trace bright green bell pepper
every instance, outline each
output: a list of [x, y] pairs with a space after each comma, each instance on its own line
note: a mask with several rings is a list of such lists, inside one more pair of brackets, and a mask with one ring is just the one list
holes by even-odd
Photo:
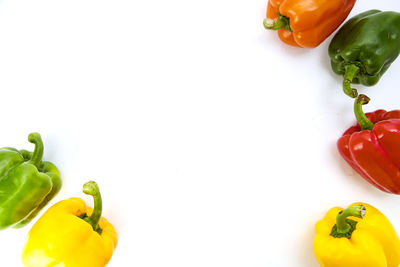
[[43, 148], [43, 144], [39, 133], [31, 133], [28, 138], [29, 142], [35, 144], [35, 148], [33, 152], [6, 147], [0, 149], [0, 230], [9, 227], [18, 228], [28, 224], [47, 203], [57, 194], [61, 187], [62, 183], [59, 172], [55, 166], [49, 162], [42, 162]]

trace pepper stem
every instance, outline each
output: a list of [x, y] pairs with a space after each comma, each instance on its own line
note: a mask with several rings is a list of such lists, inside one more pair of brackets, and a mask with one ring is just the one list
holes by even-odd
[[29, 142], [35, 144], [35, 148], [32, 154], [32, 156], [28, 162], [31, 164], [35, 165], [38, 169], [39, 168], [42, 158], [44, 149], [42, 140], [40, 134], [35, 132], [36, 133], [33, 133], [29, 134], [28, 139]]
[[273, 30], [278, 30], [283, 28], [287, 30], [292, 31], [290, 27], [289, 18], [278, 13], [278, 18], [276, 21], [272, 19], [268, 18], [265, 18], [263, 22], [263, 24], [266, 29]]
[[350, 231], [352, 227], [351, 226], [346, 219], [348, 218], [346, 217], [352, 216], [363, 219], [366, 213], [366, 209], [365, 206], [361, 205], [355, 205], [339, 212], [337, 216], [336, 215], [336, 220], [337, 232], [341, 234], [345, 234], [349, 232]]
[[345, 71], [343, 83], [343, 89], [345, 93], [346, 94], [352, 98], [356, 98], [358, 94], [357, 90], [353, 88], [351, 88], [351, 84], [356, 74], [359, 72], [360, 68], [357, 66], [353, 64], [351, 64], [345, 66]]
[[367, 104], [369, 103], [370, 99], [369, 97], [363, 94], [360, 94], [356, 99], [354, 105], [354, 110], [355, 116], [362, 130], [372, 130], [372, 129], [374, 125], [366, 116], [362, 109], [362, 105]]
[[93, 196], [94, 200], [94, 205], [93, 212], [90, 217], [87, 217], [83, 219], [90, 224], [93, 228], [94, 232], [98, 230], [98, 224], [100, 220], [102, 212], [102, 201], [100, 191], [98, 186], [96, 182], [92, 181], [88, 181], [90, 182], [85, 183], [83, 187], [83, 192], [86, 194]]

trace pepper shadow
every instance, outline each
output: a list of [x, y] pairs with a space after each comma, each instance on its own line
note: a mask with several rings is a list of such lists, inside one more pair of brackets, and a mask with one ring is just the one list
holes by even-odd
[[320, 266], [317, 261], [313, 252], [313, 240], [315, 236], [314, 223], [309, 223], [310, 227], [306, 228], [308, 229], [303, 229], [302, 234], [302, 235], [299, 239], [297, 246], [299, 248], [297, 252], [298, 256], [299, 262], [301, 262], [303, 267], [318, 267]]

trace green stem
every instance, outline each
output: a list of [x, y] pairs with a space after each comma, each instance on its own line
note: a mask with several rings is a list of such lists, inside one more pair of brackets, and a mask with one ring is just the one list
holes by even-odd
[[347, 217], [351, 216], [359, 218], [364, 218], [366, 212], [366, 208], [362, 205], [357, 205], [348, 208], [338, 213], [336, 220], [337, 232], [341, 234], [345, 234], [349, 232], [351, 230], [351, 226], [348, 222]]
[[32, 154], [32, 158], [27, 162], [34, 165], [38, 168], [39, 168], [42, 158], [44, 149], [43, 144], [41, 137], [39, 133], [30, 133], [28, 137], [28, 141], [34, 144], [35, 144], [35, 148]]
[[370, 99], [368, 96], [361, 94], [356, 99], [354, 103], [354, 110], [355, 116], [362, 130], [372, 130], [372, 129], [374, 125], [366, 116], [362, 109], [362, 105], [369, 103]]
[[85, 183], [83, 187], [83, 192], [86, 194], [93, 196], [94, 200], [94, 205], [93, 212], [90, 217], [87, 217], [83, 219], [90, 224], [93, 228], [94, 231], [98, 231], [98, 224], [100, 220], [102, 212], [102, 201], [100, 191], [98, 186], [96, 182], [92, 181], [88, 181], [90, 182]]
[[292, 31], [290, 27], [290, 25], [289, 18], [278, 13], [278, 18], [276, 22], [275, 20], [268, 18], [264, 19], [263, 23], [265, 28], [271, 30], [278, 30], [283, 28], [287, 30]]
[[343, 83], [343, 89], [345, 93], [346, 94], [351, 97], [353, 98], [357, 97], [358, 93], [356, 89], [352, 88], [351, 89], [351, 84], [354, 78], [359, 71], [360, 69], [359, 67], [353, 64], [351, 64], [345, 66], [345, 71]]

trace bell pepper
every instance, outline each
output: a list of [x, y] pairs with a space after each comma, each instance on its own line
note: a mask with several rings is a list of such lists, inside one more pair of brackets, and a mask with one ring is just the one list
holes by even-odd
[[39, 133], [31, 133], [28, 137], [28, 141], [36, 145], [33, 153], [25, 150], [18, 150], [10, 147], [0, 148], [0, 229], [4, 229], [8, 227], [19, 228], [29, 223], [38, 213], [59, 191], [62, 183], [59, 172], [55, 166], [50, 162], [42, 161], [43, 149], [43, 144]]
[[393, 61], [398, 57], [400, 50], [400, 13], [389, 11], [384, 12], [377, 10], [369, 10], [358, 15], [352, 18], [342, 26], [333, 38], [328, 48], [332, 68], [335, 73], [344, 76], [343, 85], [343, 89], [346, 94], [354, 99], [357, 95], [357, 90], [351, 87], [351, 83], [360, 83], [366, 86], [370, 86], [375, 85], [390, 66]]
[[398, 267], [400, 263], [400, 240], [394, 228], [388, 219], [378, 210], [372, 206], [364, 203], [354, 203], [346, 209], [337, 207], [330, 209], [323, 219], [317, 222], [315, 228], [316, 234], [313, 244], [314, 253], [320, 265], [324, 267]]
[[361, 93], [356, 99], [354, 105], [354, 111], [358, 124], [349, 128], [338, 141], [337, 145], [339, 152], [349, 165], [367, 181], [376, 187], [385, 192], [396, 194], [400, 194], [400, 110], [395, 110], [387, 112], [381, 109], [371, 113], [363, 114], [362, 105], [369, 103], [369, 98]]
[[52, 267], [56, 266], [69, 267], [104, 267], [109, 261], [117, 244], [117, 235], [115, 229], [105, 218], [101, 217], [102, 209], [102, 201], [98, 185], [95, 182], [91, 181], [84, 184], [83, 189], [83, 193], [93, 196], [94, 200], [94, 208], [87, 207], [82, 199], [78, 198], [72, 198], [58, 202], [46, 211], [42, 217], [35, 224], [30, 231], [22, 255], [22, 259], [25, 266], [30, 267]]
[[334, 31], [335, 31], [346, 18], [352, 9], [356, 0], [268, 0], [267, 17], [264, 21], [264, 27], [267, 29], [278, 30], [278, 34], [281, 40], [286, 43], [293, 46], [308, 48], [312, 48], [317, 46], [323, 41]]

